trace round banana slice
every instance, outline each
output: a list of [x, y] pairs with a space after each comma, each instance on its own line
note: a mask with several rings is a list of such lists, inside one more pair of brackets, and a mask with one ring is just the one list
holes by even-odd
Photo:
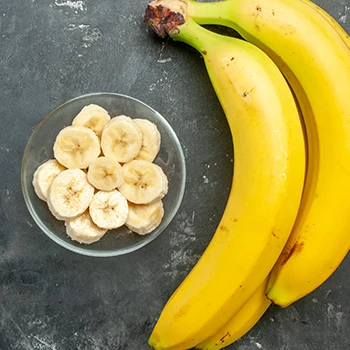
[[34, 187], [35, 192], [41, 200], [46, 201], [49, 188], [56, 176], [66, 169], [66, 168], [61, 165], [58, 161], [54, 159], [50, 159], [44, 163], [39, 166], [34, 173], [32, 183]]
[[96, 135], [91, 129], [80, 126], [68, 126], [61, 130], [57, 136], [55, 141], [53, 150], [54, 152], [54, 157], [63, 165], [67, 168], [77, 168], [84, 169], [88, 167], [92, 161], [96, 159], [101, 153], [99, 138]]
[[101, 143], [102, 150], [105, 156], [108, 156], [113, 158], [120, 163], [125, 163], [135, 158], [139, 153], [142, 146], [142, 133], [138, 125], [129, 117], [123, 115], [112, 118], [105, 126], [102, 132]]
[[111, 191], [100, 191], [96, 192], [90, 204], [89, 211], [91, 217], [93, 221], [98, 227], [109, 230], [117, 228], [125, 224], [126, 220], [128, 216], [128, 205], [127, 201], [123, 195], [117, 190]]
[[71, 239], [76, 241], [80, 243], [89, 244], [96, 242], [102, 238], [108, 230], [99, 228], [92, 220], [88, 210], [84, 212], [84, 213], [70, 220], [65, 221], [66, 231], [68, 235]]
[[123, 181], [123, 174], [121, 165], [112, 157], [99, 157], [90, 164], [87, 175], [88, 177], [88, 181], [96, 188], [100, 190], [106, 191], [110, 191], [120, 186]]
[[94, 194], [95, 188], [88, 182], [86, 173], [79, 169], [68, 169], [61, 172], [53, 181], [49, 189], [47, 199], [48, 206], [53, 215], [60, 220], [68, 220], [82, 214], [89, 206]]
[[158, 129], [156, 125], [148, 120], [144, 119], [137, 118], [132, 120], [140, 127], [143, 136], [143, 140], [141, 149], [139, 153], [135, 159], [147, 160], [148, 161], [153, 162], [157, 155], [160, 149], [161, 137]]
[[137, 204], [147, 204], [163, 198], [168, 190], [168, 180], [161, 167], [153, 163], [143, 160], [133, 160], [123, 165], [123, 175], [124, 181], [118, 188], [118, 189], [128, 201]]
[[151, 232], [158, 227], [162, 220], [164, 214], [163, 201], [159, 200], [155, 202], [150, 204], [137, 204], [129, 203], [129, 212], [128, 217], [126, 222], [126, 226], [132, 231], [141, 235], [147, 234]]
[[86, 127], [92, 130], [99, 137], [101, 137], [102, 131], [104, 127], [110, 120], [110, 116], [106, 110], [100, 106], [95, 104], [91, 104], [84, 107], [76, 116], [73, 120], [72, 123], [73, 126], [81, 126]]

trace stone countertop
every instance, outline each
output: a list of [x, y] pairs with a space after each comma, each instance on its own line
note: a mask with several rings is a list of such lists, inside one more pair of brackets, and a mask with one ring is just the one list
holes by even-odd
[[[0, 167], [1, 171], [0, 216], [0, 350], [88, 350], [92, 349], [137, 350], [148, 349], [147, 339], [165, 302], [194, 265], [206, 247], [221, 217], [230, 188], [233, 160], [232, 143], [225, 117], [209, 81], [201, 56], [188, 46], [167, 39], [161, 40], [148, 30], [142, 20], [147, 1], [98, 0], [47, 0], [9, 1], [1, 0], [0, 5]], [[34, 223], [24, 203], [20, 182], [22, 154], [29, 136], [42, 118], [52, 109], [67, 100], [83, 94], [97, 91], [117, 92], [138, 98], [163, 114], [177, 132], [185, 154], [187, 166], [187, 186], [183, 202], [176, 216], [165, 232], [149, 245], [134, 253], [114, 258], [90, 258], [67, 251], [49, 239]], [[348, 257], [328, 281], [314, 292], [286, 309], [271, 307], [254, 329], [228, 349], [251, 350], [350, 350], [350, 318], [349, 289], [350, 256]], [[350, 0], [318, 0], [319, 4], [335, 17], [350, 34]]]

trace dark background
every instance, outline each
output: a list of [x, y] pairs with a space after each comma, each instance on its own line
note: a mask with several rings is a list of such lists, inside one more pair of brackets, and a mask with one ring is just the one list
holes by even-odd
[[[79, 1], [51, 0], [0, 1], [0, 290], [0, 350], [25, 349], [56, 350], [67, 349], [86, 350], [93, 349], [140, 350], [147, 349], [147, 339], [165, 302], [196, 262], [206, 247], [221, 217], [230, 188], [233, 158], [230, 134], [224, 115], [209, 81], [201, 56], [191, 48], [168, 39], [160, 40], [143, 24], [143, 16], [148, 0], [83, 0]], [[120, 257], [99, 259], [81, 256], [61, 248], [42, 233], [30, 216], [22, 196], [20, 178], [22, 154], [29, 136], [42, 118], [57, 105], [79, 95], [99, 91], [128, 94], [145, 102], [164, 115], [176, 131], [184, 149], [187, 166], [187, 186], [183, 202], [175, 218], [165, 232], [149, 245], [134, 253]], [[228, 349], [241, 350], [350, 350], [349, 274], [350, 262], [349, 256], [330, 279], [313, 293], [286, 309], [271, 307], [254, 329]], [[318, 0], [319, 4], [335, 17], [350, 34], [350, 0]]]

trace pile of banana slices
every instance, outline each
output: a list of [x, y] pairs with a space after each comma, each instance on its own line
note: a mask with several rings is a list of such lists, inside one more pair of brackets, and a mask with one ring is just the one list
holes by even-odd
[[153, 162], [160, 149], [161, 137], [156, 125], [148, 120], [121, 115], [112, 118], [104, 108], [95, 104], [90, 104], [82, 109], [73, 120], [71, 125], [62, 129], [57, 136], [53, 146], [54, 158], [48, 160], [37, 168], [33, 177], [34, 190], [40, 199], [47, 202], [48, 208], [56, 219], [64, 221], [68, 236], [79, 243], [90, 244], [98, 241], [109, 231], [126, 225], [129, 230], [141, 235], [150, 233], [161, 223], [164, 213], [162, 198], [168, 193], [168, 179], [162, 168]]

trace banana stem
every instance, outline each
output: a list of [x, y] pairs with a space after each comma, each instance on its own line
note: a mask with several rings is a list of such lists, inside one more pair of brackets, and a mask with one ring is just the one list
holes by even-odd
[[224, 0], [216, 2], [200, 2], [192, 0], [189, 0], [187, 6], [187, 16], [191, 17], [196, 23], [201, 24], [205, 24], [222, 25], [230, 27], [232, 26], [232, 21], [229, 17], [233, 6], [233, 1], [229, 0]]
[[212, 43], [212, 37], [216, 35], [210, 32], [206, 29], [202, 27], [195, 22], [191, 18], [187, 18], [185, 23], [178, 27], [179, 33], [171, 35], [172, 39], [176, 41], [180, 41], [185, 43], [193, 47], [203, 55], [207, 54], [209, 48], [213, 47], [214, 43]]

